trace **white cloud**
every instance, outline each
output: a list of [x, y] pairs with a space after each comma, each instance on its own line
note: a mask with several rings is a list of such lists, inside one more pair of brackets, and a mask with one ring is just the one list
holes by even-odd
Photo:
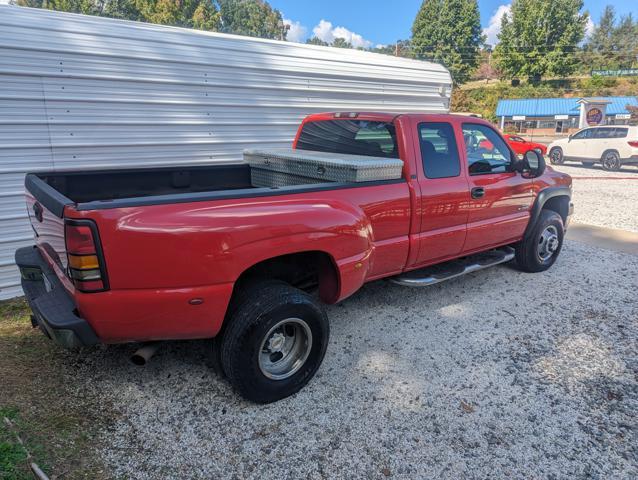
[[322, 19], [313, 29], [314, 36], [326, 42], [331, 43], [337, 38], [341, 38], [352, 44], [356, 48], [362, 47], [364, 48], [368, 48], [372, 46], [372, 42], [365, 39], [360, 35], [340, 26], [334, 27], [332, 23]]
[[9, 4], [9, 1], [11, 0], [0, 0], [0, 4]]
[[284, 24], [289, 26], [286, 38], [288, 41], [300, 43], [304, 42], [306, 38], [307, 34], [307, 28], [299, 22], [284, 18], [283, 21]]
[[483, 29], [483, 33], [486, 37], [486, 43], [493, 46], [498, 43], [498, 37], [497, 37], [501, 30], [501, 22], [503, 15], [510, 13], [511, 9], [511, 3], [506, 5], [500, 5], [490, 19], [487, 27]]
[[589, 38], [593, 33], [595, 29], [595, 25], [593, 21], [592, 22], [591, 17], [588, 17], [587, 23], [585, 29], [585, 38]]

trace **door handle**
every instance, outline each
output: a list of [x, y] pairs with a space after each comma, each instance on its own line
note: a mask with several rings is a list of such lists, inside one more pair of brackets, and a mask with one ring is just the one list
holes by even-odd
[[477, 199], [482, 198], [485, 194], [485, 189], [482, 187], [475, 187], [471, 189], [471, 196], [473, 199]]

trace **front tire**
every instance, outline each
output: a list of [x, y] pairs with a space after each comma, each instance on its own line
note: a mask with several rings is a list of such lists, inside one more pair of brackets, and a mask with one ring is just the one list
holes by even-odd
[[555, 262], [562, 248], [564, 236], [564, 226], [562, 218], [558, 213], [550, 210], [542, 210], [538, 221], [530, 235], [515, 246], [515, 257], [517, 265], [522, 271], [534, 273], [544, 271], [550, 268]]
[[221, 341], [221, 361], [223, 369], [234, 388], [246, 399], [260, 403], [267, 403], [282, 399], [295, 393], [307, 384], [317, 371], [325, 354], [329, 338], [329, 322], [321, 305], [315, 298], [300, 290], [282, 282], [270, 282], [255, 285], [242, 298], [229, 319], [229, 323]]
[[554, 165], [560, 165], [564, 163], [564, 155], [562, 149], [559, 147], [555, 147], [550, 150], [549, 159], [550, 157], [550, 163]]
[[621, 167], [621, 163], [619, 154], [615, 151], [609, 151], [604, 153], [601, 159], [602, 168], [607, 171], [618, 171]]

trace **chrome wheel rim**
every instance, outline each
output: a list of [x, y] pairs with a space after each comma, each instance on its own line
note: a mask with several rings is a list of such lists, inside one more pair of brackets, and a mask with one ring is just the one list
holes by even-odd
[[539, 238], [537, 250], [538, 257], [542, 261], [546, 261], [552, 257], [558, 248], [560, 244], [557, 227], [553, 225], [549, 225], [544, 229]]
[[287, 318], [274, 325], [263, 338], [259, 351], [259, 368], [266, 377], [275, 380], [283, 380], [293, 375], [303, 366], [309, 355], [312, 347], [312, 334], [310, 328], [306, 322], [298, 318]]

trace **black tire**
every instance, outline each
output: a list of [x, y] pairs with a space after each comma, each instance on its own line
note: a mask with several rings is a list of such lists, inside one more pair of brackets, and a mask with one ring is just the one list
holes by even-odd
[[[217, 375], [223, 378], [228, 378], [227, 374], [224, 369], [221, 358], [222, 346], [222, 340], [226, 329], [238, 307], [247, 301], [253, 288], [260, 285], [256, 285], [251, 280], [249, 283], [238, 286], [238, 290], [234, 292], [233, 297], [229, 303], [222, 328], [216, 337], [212, 339], [209, 358], [210, 366]], [[261, 281], [261, 286], [285, 283], [277, 280]]]
[[621, 166], [620, 156], [619, 156], [618, 152], [611, 150], [613, 151], [606, 151], [601, 158], [602, 168], [607, 171], [616, 171], [620, 170]]
[[555, 147], [550, 150], [549, 155], [550, 163], [554, 165], [560, 165], [564, 163], [564, 157], [563, 153], [562, 148], [558, 147]]
[[583, 161], [581, 162], [584, 167], [586, 167], [590, 168], [594, 166], [595, 162], [591, 162]]
[[[300, 290], [282, 282], [268, 282], [253, 285], [239, 299], [221, 339], [221, 365], [232, 386], [246, 399], [260, 403], [267, 403], [279, 400], [294, 394], [307, 384], [317, 371], [325, 354], [329, 338], [329, 323], [323, 308], [317, 299]], [[303, 361], [300, 357], [296, 367], [289, 370], [289, 376], [280, 379], [268, 378], [267, 373], [273, 374], [263, 367], [259, 357], [266, 354], [261, 348], [276, 335], [288, 336], [288, 322], [283, 326], [281, 332], [271, 330], [278, 324], [289, 321], [299, 325], [299, 339], [295, 337], [293, 345], [299, 340], [306, 352]]]
[[[564, 236], [564, 226], [562, 218], [559, 214], [551, 210], [542, 210], [541, 215], [528, 238], [515, 245], [515, 257], [518, 268], [523, 271], [532, 273], [545, 271], [551, 267], [555, 262], [562, 248]], [[551, 248], [547, 248], [541, 255], [541, 246], [545, 232], [549, 232], [551, 236], [556, 235], [556, 245], [551, 239]], [[549, 239], [545, 235], [546, 246]], [[547, 257], [543, 254], [548, 254], [551, 249], [551, 254]]]

